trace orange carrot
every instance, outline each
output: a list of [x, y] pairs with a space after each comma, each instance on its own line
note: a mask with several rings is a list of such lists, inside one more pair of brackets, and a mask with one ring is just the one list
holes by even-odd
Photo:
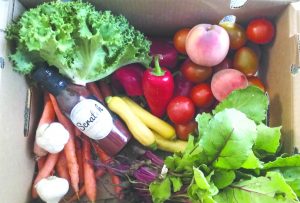
[[112, 95], [112, 91], [110, 86], [103, 80], [100, 80], [98, 83], [98, 85], [103, 96], [103, 98], [105, 98]]
[[82, 187], [80, 188], [78, 193], [76, 195], [76, 193], [72, 195], [69, 199], [64, 202], [68, 203], [72, 203], [79, 199], [81, 197], [85, 194], [85, 185], [82, 185], [84, 186], [80, 186]]
[[70, 177], [71, 185], [75, 192], [78, 193], [79, 189], [79, 168], [76, 156], [75, 142], [74, 137], [74, 126], [71, 122], [61, 111], [54, 96], [50, 94], [49, 94], [51, 102], [52, 102], [58, 121], [68, 130], [70, 136], [69, 139], [64, 148], [64, 152], [66, 157], [67, 163], [68, 168]]
[[64, 151], [60, 152], [59, 158], [58, 160], [55, 168], [57, 173], [58, 173], [58, 176], [65, 179], [70, 183], [70, 177], [67, 166], [67, 163]]
[[55, 117], [55, 113], [53, 105], [50, 99], [49, 93], [45, 92], [44, 95], [44, 105], [43, 112], [40, 118], [39, 122], [39, 126], [46, 123], [52, 123], [54, 121]]
[[76, 155], [79, 168], [79, 183], [80, 185], [83, 184], [84, 180], [83, 182], [84, 179], [83, 178], [83, 166], [82, 151], [82, 144], [80, 139], [78, 138], [76, 139], [75, 139]]
[[119, 199], [123, 199], [123, 195], [122, 188], [120, 185], [121, 185], [121, 182], [120, 177], [111, 173], [111, 180], [114, 187], [114, 190], [116, 194]]
[[104, 168], [100, 168], [96, 170], [95, 175], [95, 176], [97, 179], [101, 177], [105, 174], [106, 170]]
[[82, 133], [75, 125], [74, 128], [74, 132], [75, 136], [80, 138], [80, 137]]
[[92, 158], [91, 155], [91, 145], [88, 139], [84, 137], [83, 140], [82, 153], [83, 157], [84, 181], [85, 189], [87, 198], [92, 202], [95, 202], [96, 200], [97, 187], [95, 173], [94, 169], [90, 162]]
[[107, 163], [106, 164], [111, 162], [112, 160], [112, 158], [108, 155], [101, 149], [99, 145], [93, 142], [92, 141], [92, 145], [100, 159], [103, 163]]
[[32, 196], [33, 198], [37, 198], [37, 193], [35, 187], [34, 187], [41, 179], [46, 178], [51, 175], [51, 174], [54, 169], [56, 164], [59, 157], [59, 153], [54, 153], [56, 154], [49, 154], [48, 153], [47, 158], [43, 166], [39, 171], [33, 182], [32, 192]]
[[40, 171], [43, 167], [45, 163], [46, 159], [47, 156], [44, 156], [40, 157], [37, 161], [38, 171]]
[[[55, 119], [55, 112], [53, 106], [49, 97], [49, 94], [45, 92], [44, 95], [44, 105], [42, 114], [39, 121], [38, 127], [44, 124], [48, 124], [52, 123]], [[33, 151], [36, 156], [39, 157], [45, 156], [48, 152], [43, 149], [34, 142], [34, 147]]]
[[[122, 187], [120, 186], [121, 182], [120, 177], [116, 175], [110, 170], [108, 171], [111, 177], [112, 184], [114, 185], [114, 190], [118, 198], [121, 199], [123, 198]], [[92, 143], [93, 147], [95, 150], [100, 159], [103, 163], [108, 164], [112, 162], [112, 158], [103, 151], [96, 143]]]
[[[85, 193], [85, 185], [83, 185], [80, 189], [78, 195], [75, 194], [70, 197], [71, 198], [67, 200], [66, 203], [70, 203], [75, 201], [79, 198], [83, 196]], [[105, 174], [105, 169], [103, 168], [99, 168], [101, 169], [96, 170], [95, 175], [96, 178], [100, 178], [101, 177]]]
[[93, 97], [94, 95], [97, 99], [98, 100], [102, 102], [104, 101], [104, 99], [99, 88], [95, 82], [90, 82], [92, 83], [87, 83], [86, 85], [88, 90], [89, 90], [92, 95], [93, 93]]

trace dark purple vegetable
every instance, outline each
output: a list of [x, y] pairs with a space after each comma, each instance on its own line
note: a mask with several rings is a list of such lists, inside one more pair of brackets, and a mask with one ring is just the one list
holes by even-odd
[[125, 89], [124, 88], [120, 82], [117, 78], [118, 77], [114, 74], [112, 74], [111, 79], [111, 84], [113, 91], [117, 94], [121, 94], [125, 93]]
[[144, 69], [141, 65], [137, 64], [130, 64], [120, 68], [116, 71], [114, 72], [113, 77], [112, 79], [118, 81], [124, 89], [127, 95], [132, 96], [143, 96], [142, 80]]
[[152, 43], [150, 49], [150, 53], [153, 57], [157, 55], [159, 55], [161, 56], [159, 62], [160, 65], [164, 67], [166, 67], [172, 69], [176, 67], [178, 59], [178, 53], [174, 46], [168, 40], [160, 38], [154, 38], [150, 39]]
[[144, 166], [141, 167], [134, 172], [133, 175], [136, 179], [137, 180], [144, 183], [150, 183], [155, 180], [158, 176], [157, 172], [148, 167]]
[[190, 81], [185, 78], [181, 73], [180, 71], [179, 73], [174, 76], [174, 81], [175, 85], [174, 92], [174, 97], [177, 96], [189, 96], [189, 94], [194, 84]]

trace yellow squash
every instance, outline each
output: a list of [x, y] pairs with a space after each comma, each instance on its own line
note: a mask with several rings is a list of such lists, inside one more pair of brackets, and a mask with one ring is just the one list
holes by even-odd
[[122, 98], [136, 115], [143, 123], [151, 129], [156, 132], [160, 135], [166, 139], [172, 139], [176, 137], [175, 130], [171, 125], [158, 117], [152, 114], [148, 111], [144, 109], [139, 105], [129, 98], [127, 97], [122, 97]]
[[177, 140], [169, 140], [165, 139], [161, 136], [155, 132], [152, 133], [154, 134], [157, 146], [158, 149], [169, 152], [175, 153], [180, 152], [184, 152], [184, 149], [185, 151], [187, 145], [187, 141]]
[[116, 113], [126, 124], [129, 130], [132, 134], [135, 139], [145, 146], [151, 147], [155, 146], [155, 138], [153, 132], [135, 115], [131, 109], [126, 103], [124, 100], [117, 96], [114, 96], [106, 98], [106, 101], [110, 110]]

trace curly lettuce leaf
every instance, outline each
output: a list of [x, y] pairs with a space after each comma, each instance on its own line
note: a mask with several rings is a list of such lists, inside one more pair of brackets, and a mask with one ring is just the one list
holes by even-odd
[[13, 27], [12, 25], [7, 31], [7, 39], [16, 41], [18, 46], [25, 47], [24, 51], [14, 55], [11, 59], [15, 65], [15, 69], [24, 74], [29, 74], [35, 67], [30, 68], [21, 66], [23, 58], [35, 60], [31, 57], [27, 57], [32, 52], [37, 52], [40, 58], [52, 66], [58, 68], [59, 72], [65, 76], [73, 80], [74, 83], [83, 84], [101, 79], [109, 75], [117, 69], [125, 65], [133, 63], [140, 63], [147, 67], [150, 64], [151, 58], [149, 54], [150, 48], [150, 43], [143, 34], [130, 25], [126, 18], [122, 15], [118, 16], [113, 15], [110, 11], [96, 11], [94, 7], [89, 3], [78, 1], [60, 2], [62, 1], [52, 1], [40, 5], [25, 12]]
[[[212, 165], [216, 168], [231, 169], [237, 169], [241, 167], [248, 157], [252, 152], [252, 147], [255, 141], [257, 134], [255, 122], [247, 118], [245, 114], [235, 109], [226, 109], [222, 111], [215, 114], [214, 116], [209, 122], [199, 142], [199, 144], [203, 151], [199, 156], [199, 160], [203, 163], [208, 165]], [[201, 116], [197, 118], [201, 119]]]
[[227, 202], [234, 203], [268, 203], [294, 203], [299, 201], [295, 193], [292, 189], [286, 182], [282, 175], [277, 172], [268, 172], [265, 177], [253, 177], [249, 180], [243, 180], [239, 182], [233, 184], [228, 187], [217, 195], [213, 197], [216, 202], [223, 203]]
[[213, 112], [215, 114], [227, 108], [234, 108], [242, 112], [247, 115], [247, 117], [253, 120], [257, 123], [259, 123], [265, 120], [269, 102], [267, 96], [258, 88], [254, 86], [248, 86], [247, 88], [243, 89], [236, 90], [229, 94], [227, 98], [217, 105]]

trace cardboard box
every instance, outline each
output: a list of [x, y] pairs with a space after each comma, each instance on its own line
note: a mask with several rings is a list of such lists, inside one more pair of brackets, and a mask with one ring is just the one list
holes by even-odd
[[[201, 23], [217, 23], [224, 16], [230, 14], [236, 15], [239, 23], [247, 23], [250, 18], [263, 15], [271, 18], [277, 26], [275, 42], [265, 48], [260, 73], [266, 83], [270, 99], [270, 126], [282, 125], [282, 130], [284, 149], [290, 152], [300, 147], [300, 96], [299, 70], [300, 60], [299, 56], [300, 8], [300, 2], [289, 0], [250, 0], [242, 7], [238, 9], [230, 9], [230, 0], [216, 0], [212, 1], [198, 0], [149, 0], [145, 1], [131, 0], [108, 0], [96, 1], [90, 1], [99, 9], [108, 9], [117, 14], [124, 14], [132, 25], [149, 35], [158, 36], [172, 36], [177, 29], [184, 27], [189, 27]], [[9, 46], [4, 37], [4, 30], [7, 24], [25, 10], [42, 2], [37, 0], [0, 0], [0, 97], [1, 115], [0, 120], [1, 126], [0, 147], [1, 151], [0, 156], [2, 163], [0, 167], [0, 179], [3, 186], [0, 191], [1, 202], [13, 202], [17, 203], [30, 202], [30, 188], [34, 170], [34, 160], [31, 152], [32, 146], [32, 137], [24, 137], [24, 128], [28, 122], [32, 124], [36, 122], [33, 117], [28, 121], [28, 115], [36, 113], [28, 111], [27, 105], [38, 108], [38, 96], [32, 95], [30, 102], [26, 99], [28, 92], [28, 86], [23, 76], [13, 72], [8, 58], [9, 52]]]

